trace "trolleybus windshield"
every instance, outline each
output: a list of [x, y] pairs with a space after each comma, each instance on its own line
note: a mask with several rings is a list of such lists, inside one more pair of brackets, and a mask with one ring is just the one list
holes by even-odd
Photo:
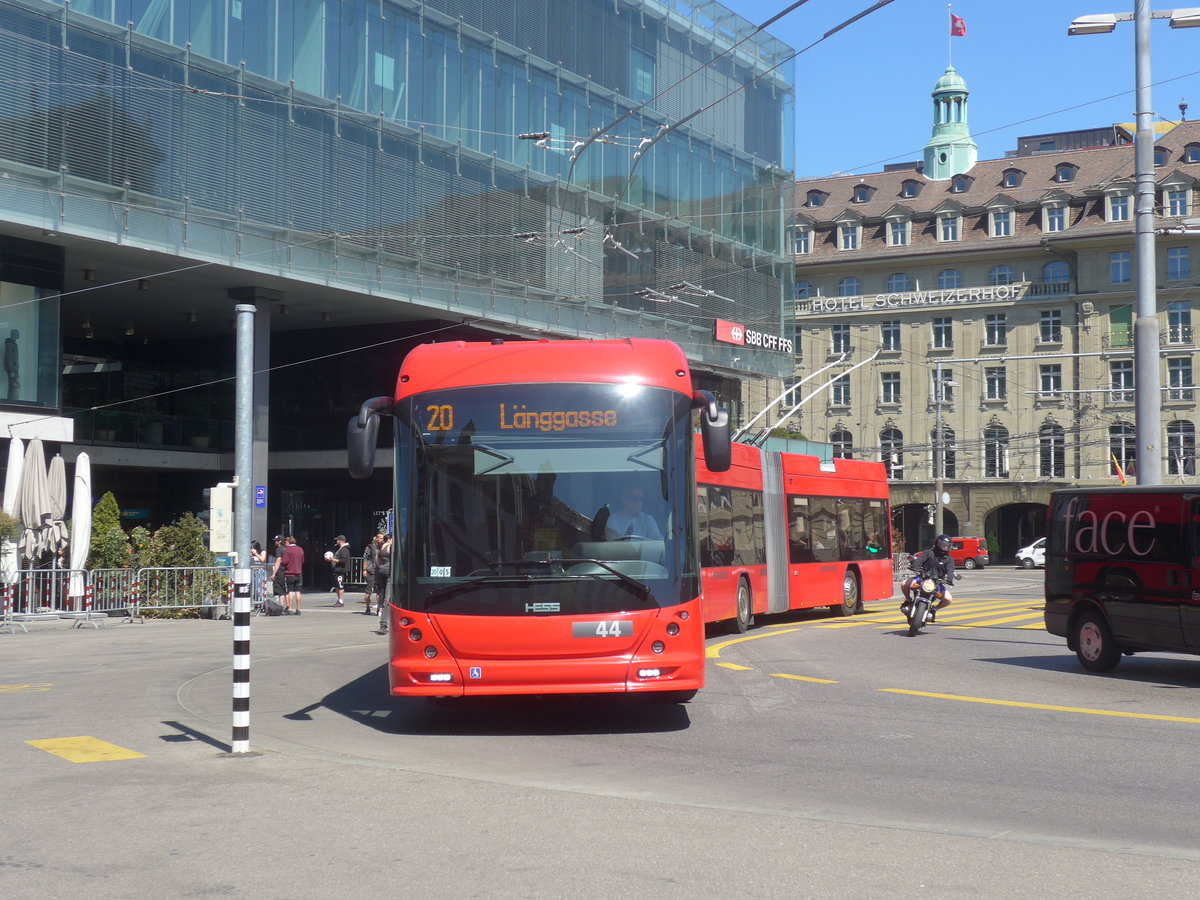
[[398, 605], [444, 614], [516, 616], [590, 614], [672, 605], [695, 599], [698, 586], [696, 563], [688, 549], [693, 546], [692, 438], [690, 398], [676, 391], [629, 384], [525, 384], [466, 388], [424, 393], [403, 399], [397, 406], [398, 563], [400, 568]]

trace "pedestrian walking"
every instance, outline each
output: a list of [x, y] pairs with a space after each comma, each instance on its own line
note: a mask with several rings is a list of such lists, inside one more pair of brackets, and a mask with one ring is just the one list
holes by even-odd
[[388, 633], [388, 612], [390, 596], [390, 575], [393, 545], [391, 534], [386, 534], [378, 552], [376, 585], [378, 593], [379, 619], [379, 627], [376, 633], [382, 635]]
[[286, 596], [287, 592], [285, 576], [284, 559], [284, 551], [286, 547], [286, 542], [283, 535], [276, 535], [273, 540], [273, 548], [268, 560], [269, 570], [269, 577], [272, 583], [272, 590], [280, 605], [284, 607], [286, 613]]
[[372, 540], [367, 544], [363, 551], [365, 584], [364, 593], [365, 614], [369, 616], [372, 612], [371, 599], [374, 594], [378, 598], [377, 574], [379, 549], [383, 542], [384, 534], [376, 534]]
[[286, 543], [283, 554], [283, 562], [286, 590], [286, 605], [291, 615], [301, 615], [301, 594], [300, 589], [303, 571], [304, 555], [303, 549], [297, 544], [294, 536], [288, 535], [286, 539]]
[[329, 557], [337, 600], [333, 606], [338, 607], [344, 607], [344, 598], [345, 580], [349, 571], [350, 553], [348, 543], [344, 535], [339, 534], [335, 539], [335, 549]]

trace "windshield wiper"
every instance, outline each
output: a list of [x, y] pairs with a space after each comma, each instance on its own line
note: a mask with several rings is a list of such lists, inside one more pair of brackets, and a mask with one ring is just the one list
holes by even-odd
[[[615, 576], [624, 584], [632, 589], [644, 601], [651, 596], [652, 592], [649, 586], [614, 567], [606, 561], [593, 558], [570, 558], [561, 560], [557, 562], [568, 564], [591, 563], [599, 566]], [[568, 577], [599, 577], [597, 573], [588, 573], [584, 576], [572, 575]]]
[[561, 566], [584, 563], [594, 564], [613, 575], [643, 601], [651, 597], [652, 591], [649, 586], [614, 567], [608, 561], [591, 558], [567, 558], [565, 559], [523, 560], [502, 561], [487, 563], [488, 569], [497, 569], [509, 566], [535, 567], [547, 570], [506, 574], [490, 574], [484, 570], [476, 570], [465, 577], [470, 580], [459, 581], [431, 591], [425, 599], [426, 605], [433, 605], [474, 590], [484, 585], [510, 583], [519, 584], [528, 583], [531, 579], [558, 578], [567, 579], [600, 577], [600, 573], [570, 574], [564, 571], [549, 571], [551, 565]]

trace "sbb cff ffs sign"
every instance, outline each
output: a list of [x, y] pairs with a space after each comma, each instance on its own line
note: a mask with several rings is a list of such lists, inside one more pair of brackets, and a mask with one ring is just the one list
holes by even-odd
[[785, 353], [792, 353], [794, 344], [792, 339], [747, 328], [740, 324], [716, 318], [714, 322], [714, 337], [715, 341]]

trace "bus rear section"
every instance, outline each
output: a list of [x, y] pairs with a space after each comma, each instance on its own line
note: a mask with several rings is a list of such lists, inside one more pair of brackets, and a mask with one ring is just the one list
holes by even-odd
[[390, 684], [393, 695], [442, 697], [507, 694], [646, 693], [673, 700], [689, 698], [704, 682], [703, 633], [695, 543], [693, 408], [703, 406], [702, 421], [722, 420], [710, 395], [693, 393], [686, 360], [678, 347], [666, 341], [567, 341], [428, 345], [414, 349], [402, 366], [392, 407], [395, 418], [396, 528], [390, 620]]
[[734, 443], [730, 469], [716, 474], [705, 466], [703, 448], [698, 446], [698, 516], [704, 615], [707, 622], [729, 621], [736, 631], [746, 631], [754, 615], [825, 606], [844, 616], [861, 612], [864, 602], [890, 597], [894, 589], [890, 547], [890, 520], [886, 474], [883, 464], [839, 459], [824, 462], [816, 456], [780, 452]]
[[1052, 492], [1045, 549], [1045, 627], [1049, 633], [1064, 637], [1084, 668], [1098, 672], [1110, 671], [1124, 656], [1140, 651], [1167, 651], [1200, 654], [1200, 491], [1194, 486], [1141, 486], [1094, 489], [1069, 489]]

